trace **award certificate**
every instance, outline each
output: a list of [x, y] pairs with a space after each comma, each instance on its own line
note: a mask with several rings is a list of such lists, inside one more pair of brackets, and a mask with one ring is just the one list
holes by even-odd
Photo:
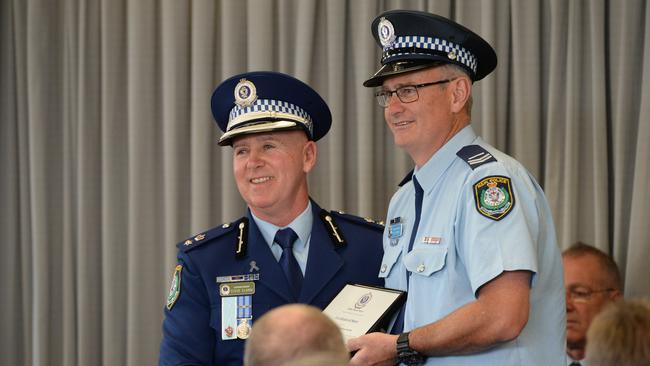
[[386, 327], [391, 318], [404, 302], [406, 293], [402, 291], [378, 287], [359, 285], [352, 285], [348, 284], [342, 289], [323, 311], [323, 313], [329, 316], [340, 328], [345, 342], [351, 338], [357, 337], [370, 332], [382, 330]]

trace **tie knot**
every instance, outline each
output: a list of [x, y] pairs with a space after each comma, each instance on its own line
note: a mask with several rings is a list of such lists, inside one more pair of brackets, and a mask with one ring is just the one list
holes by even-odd
[[568, 366], [581, 366], [581, 363], [576, 361], [574, 361]]
[[277, 231], [274, 240], [274, 242], [278, 243], [283, 249], [292, 248], [294, 243], [298, 238], [297, 234], [289, 227], [285, 228]]

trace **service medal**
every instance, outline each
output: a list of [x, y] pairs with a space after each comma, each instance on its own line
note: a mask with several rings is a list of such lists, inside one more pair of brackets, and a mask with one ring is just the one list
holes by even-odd
[[242, 319], [240, 324], [237, 327], [237, 337], [241, 339], [247, 339], [250, 335], [251, 331], [251, 327], [248, 323], [246, 319]]

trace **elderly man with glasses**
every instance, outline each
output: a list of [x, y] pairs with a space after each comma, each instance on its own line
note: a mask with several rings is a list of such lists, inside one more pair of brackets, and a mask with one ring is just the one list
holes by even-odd
[[495, 69], [497, 62], [496, 52], [484, 39], [461, 25], [437, 15], [415, 11], [393, 10], [379, 15], [372, 24], [373, 35], [382, 49], [382, 68], [363, 85], [377, 88], [376, 97], [396, 144], [410, 155], [415, 166], [390, 201], [384, 234], [384, 254], [379, 276], [386, 279], [386, 287], [409, 291], [406, 304], [397, 317], [392, 330], [394, 334], [373, 333], [349, 340], [348, 349], [356, 352], [350, 363], [354, 365], [392, 365], [396, 361], [409, 365], [564, 365], [565, 320], [561, 257], [548, 204], [542, 189], [519, 162], [491, 146], [476, 135], [471, 126], [472, 86]]
[[567, 323], [566, 331], [567, 335], [567, 365], [574, 366], [587, 366], [584, 361], [587, 340], [586, 336], [590, 325], [595, 316], [608, 304], [623, 298], [623, 293], [621, 279], [618, 267], [610, 256], [594, 247], [578, 242], [562, 253], [565, 276]]

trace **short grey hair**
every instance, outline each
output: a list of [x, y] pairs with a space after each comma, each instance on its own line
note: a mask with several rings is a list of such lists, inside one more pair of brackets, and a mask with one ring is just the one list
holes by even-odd
[[348, 361], [349, 354], [343, 340], [342, 333], [336, 324], [318, 308], [303, 304], [290, 304], [278, 307], [263, 315], [253, 325], [250, 338], [246, 342], [244, 357], [244, 366], [279, 366], [305, 355], [316, 353], [326, 353], [333, 358], [339, 358], [344, 361]]
[[650, 365], [650, 303], [646, 300], [629, 300], [610, 303], [594, 319], [587, 333], [586, 363], [591, 366], [614, 366], [618, 365], [633, 366], [645, 366]]

